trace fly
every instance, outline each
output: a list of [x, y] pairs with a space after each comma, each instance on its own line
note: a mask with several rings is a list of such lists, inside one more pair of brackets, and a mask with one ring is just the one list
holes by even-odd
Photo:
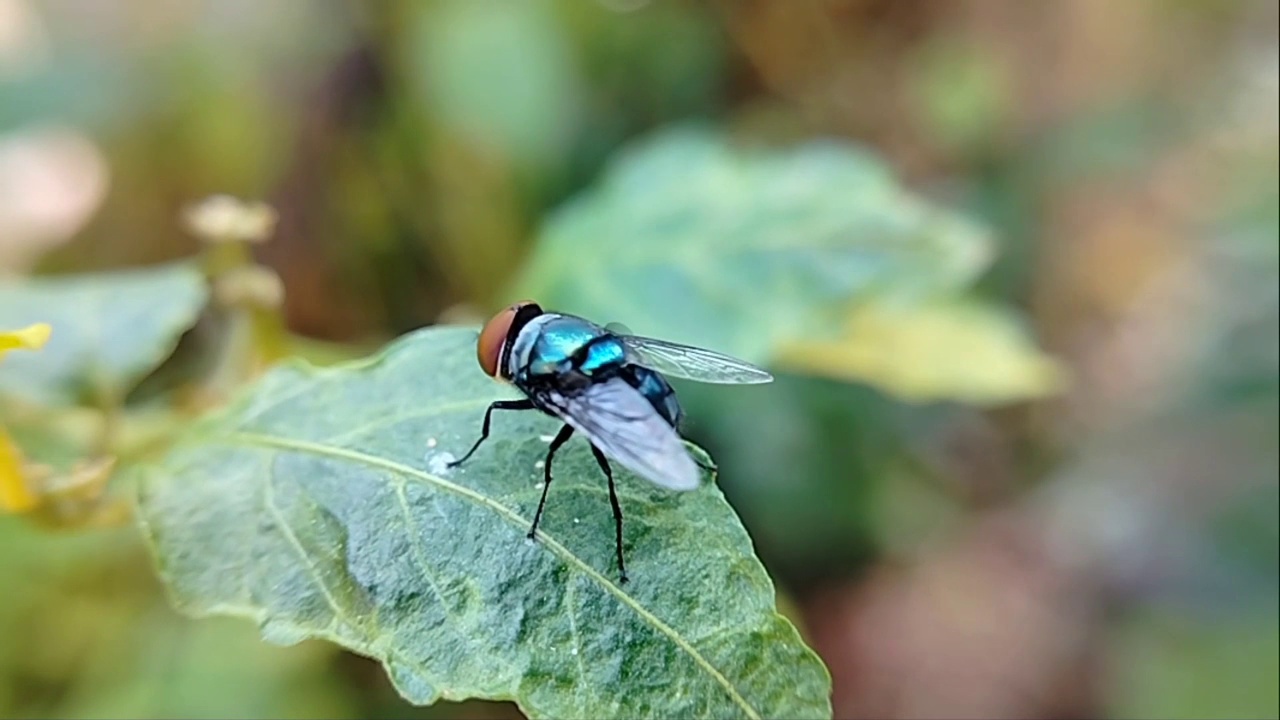
[[746, 362], [713, 351], [636, 335], [613, 328], [606, 328], [576, 316], [547, 312], [534, 302], [521, 302], [504, 309], [485, 324], [477, 344], [477, 361], [488, 375], [512, 383], [525, 395], [525, 399], [495, 401], [485, 410], [480, 437], [463, 457], [449, 465], [456, 468], [469, 458], [489, 436], [493, 410], [539, 410], [565, 423], [550, 443], [543, 467], [545, 484], [527, 537], [534, 540], [551, 483], [553, 456], [576, 431], [587, 438], [595, 459], [607, 480], [614, 519], [617, 562], [622, 583], [627, 581], [622, 544], [622, 511], [617, 497], [610, 458], [658, 486], [677, 491], [690, 491], [698, 486], [700, 464], [687, 451], [677, 429], [683, 412], [665, 375], [709, 383], [732, 384], [764, 384], [774, 379], [768, 372]]

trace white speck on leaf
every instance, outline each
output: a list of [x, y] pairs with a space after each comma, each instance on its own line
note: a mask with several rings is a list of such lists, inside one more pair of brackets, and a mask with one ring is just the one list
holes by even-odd
[[540, 469], [544, 467], [545, 463], [545, 461], [541, 460], [535, 462], [534, 467]]
[[435, 437], [432, 437], [427, 440], [427, 445], [429, 448], [433, 448], [437, 446], [438, 442]]
[[427, 454], [426, 458], [428, 469], [432, 474], [439, 475], [447, 475], [451, 469], [448, 465], [457, 459], [452, 453], [446, 451], [437, 453], [433, 452]]
[[540, 435], [539, 438], [542, 442], [546, 443], [550, 443], [554, 440], [554, 436], [550, 435]]

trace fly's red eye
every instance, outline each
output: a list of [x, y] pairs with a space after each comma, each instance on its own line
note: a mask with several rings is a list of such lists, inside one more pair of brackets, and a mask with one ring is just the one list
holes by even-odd
[[499, 377], [499, 364], [503, 348], [512, 323], [519, 309], [530, 302], [520, 302], [506, 308], [498, 313], [489, 320], [484, 327], [477, 343], [477, 358], [480, 365], [485, 372], [492, 377]]

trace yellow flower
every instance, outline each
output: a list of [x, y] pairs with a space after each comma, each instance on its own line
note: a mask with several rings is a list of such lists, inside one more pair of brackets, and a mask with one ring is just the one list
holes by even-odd
[[38, 349], [44, 345], [50, 337], [51, 329], [49, 325], [42, 323], [38, 323], [15, 331], [0, 331], [0, 356], [13, 349], [26, 349], [31, 350]]
[[22, 513], [34, 509], [38, 503], [38, 499], [29, 486], [23, 474], [23, 459], [20, 451], [4, 430], [0, 427], [0, 513]]
[[[21, 452], [4, 430], [0, 427], [0, 512], [10, 512], [19, 513], [31, 510], [38, 504], [38, 499], [27, 482], [23, 472], [24, 464]], [[34, 350], [44, 346], [52, 332], [48, 324], [36, 324], [19, 330], [0, 332], [0, 358], [10, 350], [21, 349]]]

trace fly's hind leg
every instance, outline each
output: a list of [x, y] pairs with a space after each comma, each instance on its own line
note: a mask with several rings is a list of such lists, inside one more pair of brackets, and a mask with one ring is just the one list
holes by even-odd
[[615, 521], [615, 543], [618, 567], [620, 574], [620, 583], [628, 583], [628, 577], [625, 568], [622, 540], [623, 517], [619, 501], [617, 497], [614, 479], [609, 462], [605, 456], [593, 443], [591, 447], [594, 456], [599, 466], [607, 478], [609, 491], [609, 496]]
[[531, 410], [536, 408], [531, 400], [503, 401], [496, 401], [490, 404], [484, 415], [481, 436], [463, 457], [455, 461], [448, 463], [447, 467], [452, 468], [458, 467], [470, 457], [489, 436], [490, 430], [491, 416], [494, 410]]
[[530, 539], [536, 539], [536, 532], [544, 508], [552, 478], [552, 464], [555, 453], [572, 435], [574, 431], [570, 425], [564, 424], [550, 444], [544, 466], [544, 483], [540, 501], [533, 520], [532, 525], [526, 536]]

